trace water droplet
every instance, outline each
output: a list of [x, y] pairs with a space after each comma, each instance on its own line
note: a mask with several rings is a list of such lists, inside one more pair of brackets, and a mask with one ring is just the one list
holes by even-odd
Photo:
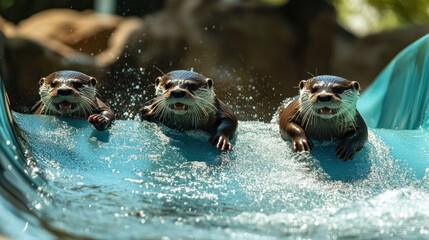
[[36, 210], [40, 210], [42, 207], [43, 206], [39, 203], [35, 204], [34, 206]]

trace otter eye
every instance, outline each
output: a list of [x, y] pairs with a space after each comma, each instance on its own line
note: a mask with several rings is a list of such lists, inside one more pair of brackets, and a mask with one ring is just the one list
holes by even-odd
[[190, 83], [187, 87], [188, 89], [192, 91], [196, 91], [198, 88], [197, 84], [193, 83]]
[[171, 82], [169, 82], [164, 85], [164, 89], [168, 89], [172, 87], [173, 85], [173, 83]]
[[311, 89], [311, 93], [314, 93], [318, 91], [319, 87], [319, 86], [314, 85]]
[[340, 86], [335, 86], [337, 87], [333, 87], [333, 92], [337, 93], [338, 94], [342, 94], [345, 90], [345, 88]]
[[74, 88], [78, 89], [83, 87], [83, 83], [79, 82], [74, 82], [73, 85]]

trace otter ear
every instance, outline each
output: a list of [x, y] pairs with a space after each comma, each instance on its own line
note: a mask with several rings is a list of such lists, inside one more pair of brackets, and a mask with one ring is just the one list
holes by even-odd
[[44, 83], [46, 78], [44, 77], [39, 80], [39, 84], [41, 87]]
[[160, 83], [162, 79], [161, 77], [157, 77], [155, 80], [155, 85], [156, 87], [159, 86]]
[[212, 79], [210, 78], [206, 78], [206, 81], [209, 88], [213, 88], [212, 87], [214, 83]]
[[301, 80], [299, 84], [299, 88], [301, 91], [304, 87], [306, 83], [306, 80]]
[[96, 78], [92, 77], [89, 79], [91, 85], [94, 86], [98, 83], [97, 82]]
[[359, 91], [360, 89], [360, 84], [358, 82], [354, 81], [352, 81], [352, 85], [356, 91]]

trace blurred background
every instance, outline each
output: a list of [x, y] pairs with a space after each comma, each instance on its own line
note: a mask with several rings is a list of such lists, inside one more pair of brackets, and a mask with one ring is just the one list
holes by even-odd
[[284, 99], [298, 94], [297, 85], [300, 80], [316, 75], [328, 74], [340, 76], [360, 82], [363, 92], [373, 80], [395, 55], [408, 45], [429, 32], [429, 1], [423, 0], [402, 1], [398, 0], [196, 0], [192, 1], [170, 0], [104, 0], [94, 1], [64, 0], [0, 0], [0, 42], [1, 70], [13, 111], [32, 113], [32, 107], [38, 99], [39, 79], [55, 71], [67, 69], [81, 71], [98, 78], [100, 98], [111, 105], [121, 119], [134, 119], [139, 108], [154, 95], [153, 83], [155, 78], [163, 73], [178, 69], [195, 70], [215, 80], [215, 90], [220, 99], [232, 106], [241, 120], [270, 121], [277, 108]]

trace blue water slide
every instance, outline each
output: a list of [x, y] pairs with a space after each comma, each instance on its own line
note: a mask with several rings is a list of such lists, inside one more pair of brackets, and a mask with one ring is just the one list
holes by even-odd
[[0, 238], [23, 239], [292, 239], [300, 238], [319, 239], [427, 239], [429, 235], [429, 179], [429, 137], [427, 127], [427, 79], [428, 39], [424, 37], [400, 53], [360, 98], [359, 108], [370, 126], [368, 142], [352, 161], [343, 162], [337, 159], [334, 153], [336, 142], [316, 142], [312, 153], [292, 153], [289, 143], [281, 140], [277, 124], [249, 121], [240, 121], [232, 152], [222, 153], [209, 145], [207, 133], [198, 131], [180, 132], [152, 123], [130, 120], [117, 120], [108, 131], [101, 132], [95, 129], [83, 119], [64, 118], [16, 113], [9, 110], [3, 84], [0, 84], [0, 156]]
[[429, 110], [428, 106], [429, 100], [429, 34], [428, 34], [412, 44], [398, 54], [379, 75], [374, 82], [364, 93], [361, 97], [358, 103], [358, 108], [362, 115], [366, 121], [368, 126], [374, 128], [401, 129], [417, 129], [420, 127], [429, 128]]

